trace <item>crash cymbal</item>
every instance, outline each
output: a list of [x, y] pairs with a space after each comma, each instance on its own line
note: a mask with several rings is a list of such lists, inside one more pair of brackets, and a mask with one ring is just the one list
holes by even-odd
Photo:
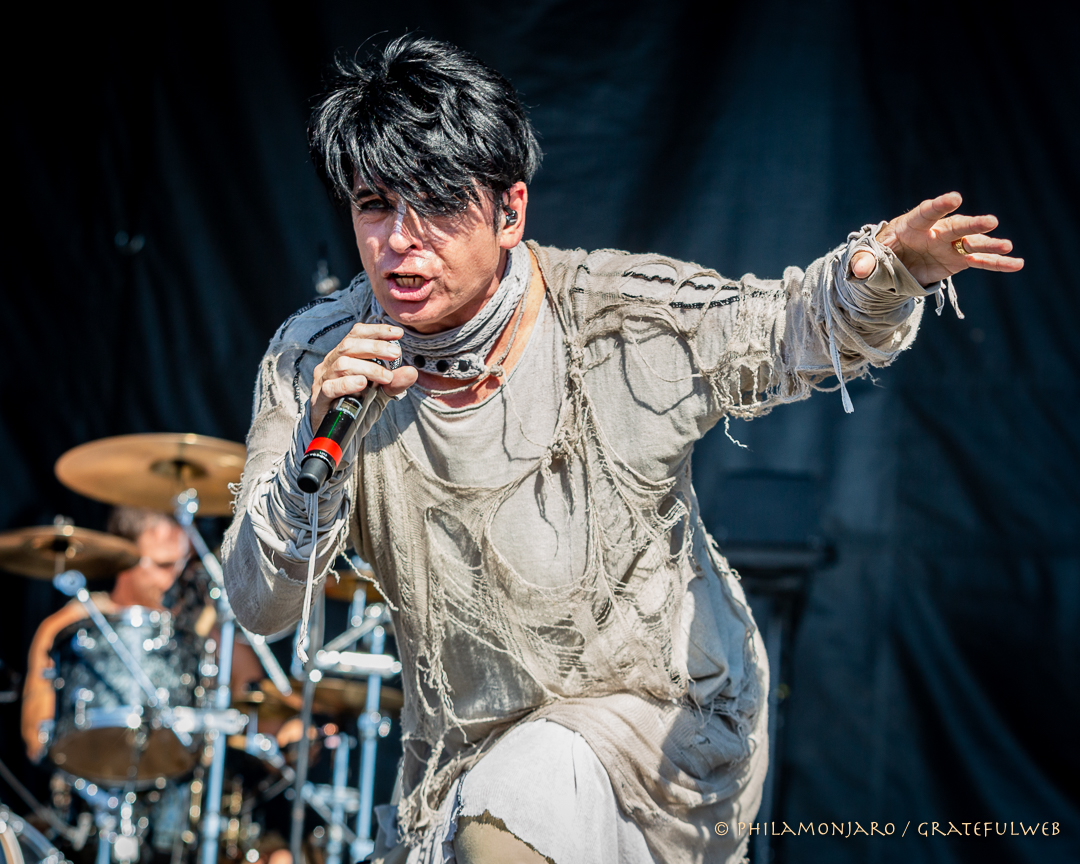
[[70, 569], [78, 570], [90, 579], [113, 575], [135, 565], [140, 557], [135, 544], [123, 538], [66, 524], [17, 529], [0, 534], [0, 568], [35, 578], [50, 579], [59, 572]]
[[365, 592], [367, 602], [384, 602], [384, 599], [372, 581], [374, 577], [371, 570], [363, 570], [360, 574], [350, 571], [328, 571], [325, 581], [325, 592], [327, 597], [346, 602], [350, 602], [357, 591], [361, 590]]
[[[313, 712], [338, 717], [357, 717], [364, 711], [368, 686], [365, 681], [359, 681], [325, 677], [316, 685]], [[294, 707], [296, 711], [301, 711], [303, 683], [292, 679], [293, 695], [284, 697], [269, 679], [260, 682], [259, 688], [270, 699]], [[398, 716], [403, 703], [403, 692], [383, 684], [380, 689], [380, 712], [392, 716]]]
[[231, 516], [232, 495], [228, 484], [239, 481], [247, 452], [242, 444], [190, 433], [152, 433], [106, 438], [80, 445], [63, 454], [55, 465], [55, 474], [64, 485], [91, 498], [113, 504], [142, 507], [173, 513], [175, 496], [193, 487], [199, 495], [199, 515]]

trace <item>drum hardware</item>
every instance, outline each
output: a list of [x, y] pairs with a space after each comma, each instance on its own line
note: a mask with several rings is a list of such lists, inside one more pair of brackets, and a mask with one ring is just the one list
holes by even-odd
[[89, 804], [93, 811], [93, 820], [98, 830], [98, 844], [96, 864], [109, 864], [113, 861], [123, 864], [132, 864], [139, 860], [141, 849], [141, 834], [148, 828], [149, 820], [144, 816], [136, 819], [134, 808], [138, 797], [129, 785], [126, 789], [103, 789], [94, 784], [77, 781], [73, 787], [81, 798]]
[[[78, 599], [90, 617], [105, 637], [107, 643], [145, 693], [147, 697], [147, 705], [152, 708], [158, 708], [161, 697], [167, 705], [169, 691], [155, 687], [125, 644], [93, 601], [86, 589], [86, 578], [80, 571], [69, 570], [54, 577], [53, 584], [61, 593]], [[189, 736], [184, 746], [190, 746], [191, 741]], [[83, 644], [86, 645], [86, 636], [83, 636]]]
[[382, 619], [383, 606], [379, 603], [373, 603], [364, 610], [360, 616], [354, 616], [350, 621], [351, 626], [341, 634], [323, 646], [322, 652], [336, 652], [342, 649], [354, 647], [357, 641], [365, 637], [379, 624]]
[[[229, 708], [232, 655], [235, 633], [235, 619], [227, 599], [220, 565], [210, 551], [194, 524], [194, 517], [199, 508], [199, 498], [193, 489], [176, 496], [176, 518], [188, 535], [207, 572], [216, 585], [211, 590], [211, 596], [218, 601], [218, 618], [221, 630], [217, 685], [213, 705], [215, 709], [223, 711]], [[212, 751], [206, 793], [206, 802], [203, 812], [204, 824], [200, 857], [203, 864], [216, 864], [221, 830], [220, 812], [224, 775], [225, 745], [218, 730], [211, 730], [206, 736], [207, 747]]]
[[[12, 813], [7, 807], [0, 805], [0, 850], [5, 864], [68, 864], [67, 860], [51, 842], [35, 828], [20, 817]], [[23, 854], [23, 848], [32, 854], [28, 857]]]
[[318, 671], [342, 675], [353, 675], [363, 677], [388, 677], [400, 673], [402, 664], [394, 658], [386, 655], [357, 652], [319, 651], [315, 658], [315, 665]]
[[90, 498], [112, 504], [145, 507], [167, 513], [173, 512], [175, 497], [186, 490], [193, 490], [199, 499], [202, 515], [231, 516], [232, 494], [228, 486], [240, 480], [246, 453], [242, 444], [190, 433], [157, 433], [118, 436], [96, 440], [76, 447], [63, 454], [55, 465], [56, 476], [65, 486]]
[[89, 578], [109, 576], [134, 566], [140, 558], [136, 545], [125, 539], [104, 533], [76, 527], [63, 517], [57, 517], [53, 525], [23, 528], [0, 533], [0, 568], [22, 575], [40, 579], [51, 579], [65, 570], [73, 569], [83, 573]]
[[[348, 793], [355, 791], [347, 787], [349, 755], [353, 742], [348, 735], [339, 734], [332, 740], [328, 738], [326, 745], [334, 748], [333, 784], [330, 791], [331, 803], [331, 818], [328, 823], [329, 837], [325, 864], [341, 864], [342, 841], [346, 827], [344, 823], [346, 813]], [[350, 841], [350, 845], [355, 845], [357, 840], [355, 833]], [[306, 785], [305, 792], [309, 792]], [[354, 811], [348, 811], [351, 815]]]
[[[184, 848], [200, 843], [199, 864], [215, 864], [220, 851], [252, 861], [260, 827], [249, 818], [256, 805], [294, 783], [302, 833], [304, 808], [308, 803], [328, 822], [330, 864], [340, 864], [346, 841], [357, 858], [371, 849], [371, 810], [374, 780], [374, 743], [390, 729], [390, 720], [379, 713], [380, 702], [401, 703], [400, 691], [381, 688], [382, 678], [401, 670], [397, 659], [383, 655], [384, 623], [389, 620], [381, 604], [365, 609], [365, 601], [382, 599], [364, 577], [347, 573], [326, 588], [325, 595], [353, 601], [349, 630], [324, 646], [323, 653], [295, 676], [304, 683], [302, 697], [282, 671], [262, 637], [241, 629], [269, 676], [261, 692], [235, 702], [252, 716], [245, 737], [236, 738], [246, 718], [230, 706], [229, 682], [236, 622], [225, 593], [221, 569], [194, 524], [196, 515], [227, 515], [232, 511], [228, 483], [238, 481], [245, 457], [242, 445], [191, 435], [136, 435], [98, 441], [71, 450], [58, 461], [55, 473], [67, 486], [99, 500], [172, 512], [191, 542], [210, 581], [209, 596], [217, 604], [218, 660], [202, 671], [217, 678], [215, 686], [196, 687], [189, 701], [152, 689], [156, 705], [141, 678], [122, 662], [141, 703], [108, 718], [131, 732], [152, 733], [155, 727], [175, 735], [203, 736], [202, 756], [190, 783], [184, 784], [188, 830], [178, 832], [172, 862], [180, 864]], [[323, 743], [334, 752], [334, 782], [325, 788], [307, 783], [313, 709], [355, 719], [358, 737], [331, 736]], [[113, 860], [132, 860], [138, 853], [141, 820], [128, 797], [134, 787], [132, 783], [115, 809], [99, 814], [106, 840], [98, 843], [100, 864]], [[288, 765], [275, 740], [256, 731], [259, 716], [288, 716], [293, 705], [300, 708], [302, 726], [295, 771]], [[229, 735], [244, 743], [243, 754], [258, 759], [276, 779], [266, 787], [264, 774], [258, 795], [251, 795], [235, 771], [226, 777], [225, 752]], [[80, 724], [90, 729], [103, 718], [104, 699], [89, 686], [79, 701]], [[349, 757], [361, 743], [359, 788], [347, 787]], [[87, 638], [108, 644], [110, 652], [127, 637], [123, 634], [113, 642], [104, 628], [102, 638], [88, 631]], [[61, 559], [50, 549], [54, 571], [74, 568], [65, 550]], [[354, 648], [360, 638], [370, 645], [370, 654]], [[207, 707], [192, 707], [207, 692]], [[294, 842], [294, 861], [299, 862], [298, 842]], [[321, 623], [315, 647], [323, 644]], [[356, 831], [345, 824], [356, 816]], [[298, 838], [294, 805], [294, 841]]]
[[[74, 829], [62, 820], [50, 809], [42, 805], [18, 779], [4, 762], [0, 759], [0, 775], [10, 787], [30, 808], [34, 813], [45, 822], [60, 836], [71, 842], [76, 851], [80, 851], [85, 844], [90, 826], [86, 820], [81, 820]], [[7, 824], [11, 826], [11, 820], [19, 819], [0, 803], [0, 822], [7, 820]], [[66, 859], [61, 855], [58, 860], [62, 864]], [[13, 829], [18, 835], [22, 829]], [[45, 854], [39, 858], [46, 858]]]
[[[330, 716], [339, 721], [353, 720], [366, 711], [368, 685], [365, 681], [325, 676], [318, 670], [313, 670], [316, 678], [313, 712]], [[268, 680], [259, 684], [270, 703], [290, 708], [294, 714], [300, 713], [303, 701], [299, 696], [282, 697]], [[403, 695], [400, 690], [384, 686], [380, 691], [384, 709], [392, 716], [397, 716], [403, 704]]]
[[159, 715], [164, 725], [178, 735], [184, 733], [188, 735], [211, 732], [229, 735], [235, 735], [243, 731], [249, 720], [248, 716], [234, 708], [222, 709], [196, 709], [185, 706], [178, 706], [161, 711]]
[[[170, 702], [193, 702], [197, 688], [189, 671], [197, 665], [197, 649], [191, 644], [176, 640], [169, 613], [132, 606], [107, 619], [86, 591], [83, 574], [69, 570], [53, 580], [58, 590], [79, 600], [99, 632], [93, 635], [85, 622], [76, 622], [57, 635], [52, 652], [56, 661], [54, 683], [58, 692], [53, 731], [47, 751], [53, 762], [70, 773], [106, 784], [134, 783], [142, 786], [160, 776], [176, 776], [190, 769], [194, 761], [192, 732], [218, 720], [214, 716], [197, 723], [189, 714], [193, 709], [181, 707], [177, 714]], [[150, 679], [148, 668], [158, 680], [157, 685]], [[142, 662], [136, 659], [134, 651], [141, 652]]]
[[[172, 712], [156, 720], [171, 727], [176, 735], [190, 739], [189, 729], [201, 731], [211, 754], [202, 811], [203, 840], [202, 864], [214, 864], [221, 826], [220, 816], [225, 750], [221, 737], [236, 731], [235, 716], [229, 716], [229, 687], [236, 622], [226, 597], [220, 565], [194, 524], [195, 515], [230, 515], [232, 495], [228, 485], [239, 481], [245, 458], [244, 445], [191, 434], [122, 435], [85, 444], [66, 452], [55, 464], [56, 475], [66, 486], [89, 497], [109, 503], [144, 507], [172, 513], [187, 535], [211, 581], [210, 598], [217, 602], [220, 639], [216, 687], [211, 703], [212, 713], [192, 714]], [[242, 629], [267, 672], [282, 692], [291, 693], [291, 686], [263, 638]], [[156, 693], [145, 705], [156, 712], [159, 700]], [[134, 679], [143, 685], [147, 682], [132, 669]], [[90, 615], [100, 627], [98, 616]]]
[[[364, 858], [374, 850], [374, 844], [371, 839], [371, 818], [373, 810], [374, 777], [377, 737], [386, 737], [390, 728], [389, 721], [380, 715], [379, 708], [382, 685], [382, 675], [373, 674], [368, 677], [367, 699], [364, 713], [358, 721], [358, 731], [362, 740], [359, 788], [360, 799], [356, 825], [356, 838], [351, 849], [353, 860]], [[371, 639], [371, 651], [374, 656], [382, 655], [385, 648], [385, 627], [381, 624], [373, 629]], [[389, 618], [386, 609], [381, 609], [379, 618], [388, 624]], [[395, 665], [400, 671], [400, 662]]]
[[[303, 732], [299, 743], [291, 813], [290, 850], [294, 864], [301, 861], [305, 807], [304, 791], [307, 781], [311, 741], [306, 731], [311, 727], [316, 685], [322, 674], [312, 668], [312, 661], [310, 658], [303, 668], [306, 675], [303, 684], [300, 716]], [[308, 635], [312, 657], [323, 644], [325, 617], [325, 598], [319, 594], [313, 606]], [[300, 653], [294, 650], [294, 657]], [[300, 634], [297, 628], [297, 639]]]
[[[76, 688], [71, 699], [58, 698], [55, 730], [50, 755], [54, 762], [72, 773], [105, 782], [148, 781], [162, 774], [175, 775], [191, 768], [192, 756], [183, 754], [194, 746], [191, 732], [202, 730], [189, 714], [194, 709], [172, 709], [170, 687], [155, 685], [126, 642], [98, 608], [85, 588], [85, 577], [76, 571], [68, 571], [53, 580], [58, 590], [79, 600], [102, 636], [92, 637], [84, 624], [78, 622], [59, 635], [53, 649], [57, 656], [57, 677], [54, 682], [62, 695], [66, 687]], [[180, 699], [193, 697], [193, 676], [177, 671], [177, 658], [187, 655], [174, 643], [169, 614], [130, 606], [114, 619], [132, 643], [142, 648], [144, 661], [152, 663], [156, 673], [175, 689]], [[107, 667], [106, 656], [115, 656], [145, 698], [125, 687], [122, 672]], [[181, 751], [157, 734], [168, 729], [180, 744]], [[67, 707], [73, 708], [72, 729], [67, 729]], [[107, 696], [109, 704], [93, 705], [99, 696]], [[99, 642], [108, 653], [94, 658]], [[74, 628], [75, 634], [69, 640], [63, 637]]]
[[327, 822], [329, 836], [325, 864], [340, 864], [343, 841], [347, 841], [351, 848], [358, 845], [359, 839], [345, 821], [345, 813], [354, 814], [359, 808], [359, 796], [355, 789], [322, 784], [316, 785], [309, 782], [303, 786], [303, 801]]
[[[307, 781], [307, 739], [302, 740], [297, 766], [291, 846], [295, 861], [301, 844], [305, 804], [326, 820], [328, 834], [325, 864], [341, 864], [345, 842], [352, 860], [363, 858], [374, 849], [371, 837], [377, 740], [390, 732], [391, 720], [380, 713], [383, 678], [401, 671], [400, 661], [384, 653], [386, 632], [389, 616], [383, 603], [365, 606], [366, 593], [358, 591], [353, 594], [349, 629], [322, 648], [324, 605], [321, 599], [315, 604], [311, 634], [311, 658], [306, 668], [300, 718], [306, 729], [310, 726], [312, 710], [321, 702], [324, 712], [355, 717], [360, 747], [359, 777], [355, 788], [348, 788], [347, 777], [349, 755], [357, 742], [343, 733], [333, 737], [334, 760], [333, 783], [328, 787], [317, 786]], [[370, 653], [353, 650], [360, 637], [369, 641]], [[361, 681], [328, 677], [331, 673], [366, 679]], [[262, 682], [263, 691], [272, 694], [269, 682]], [[354, 828], [347, 824], [355, 816]]]
[[[209, 594], [218, 604], [217, 617], [221, 630], [217, 685], [213, 706], [218, 712], [228, 711], [231, 697], [230, 685], [233, 647], [237, 622], [228, 600], [220, 564], [207, 545], [193, 521], [201, 506], [198, 488], [190, 488], [176, 495], [174, 513], [176, 520], [184, 529], [213, 584]], [[201, 864], [216, 864], [222, 828], [221, 813], [226, 751], [224, 736], [230, 732], [216, 728], [207, 730], [205, 740], [212, 753], [206, 785], [206, 803], [203, 809], [203, 832], [200, 852]], [[280, 682], [282, 691], [291, 693], [291, 686], [264, 639], [240, 627], [272, 680]]]
[[219, 563], [205, 542], [194, 523], [194, 518], [202, 506], [196, 489], [188, 489], [175, 497], [174, 518], [184, 529], [204, 568], [214, 584], [210, 592], [210, 597], [219, 603], [218, 620], [238, 626], [272, 680], [281, 692], [291, 694], [291, 684], [269, 647], [265, 636], [253, 633], [236, 623], [225, 594], [223, 574]]

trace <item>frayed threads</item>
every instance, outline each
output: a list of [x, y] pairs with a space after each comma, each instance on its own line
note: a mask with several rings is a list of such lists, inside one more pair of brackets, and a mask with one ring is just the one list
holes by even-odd
[[965, 317], [958, 305], [957, 293], [954, 286], [952, 274], [945, 279], [939, 281], [935, 292], [937, 300], [936, 313], [939, 317], [941, 316], [945, 305], [945, 297], [947, 293], [949, 302], [953, 309], [958, 319], [963, 320]]
[[312, 544], [309, 559], [304, 601], [299, 631], [296, 646], [296, 655], [305, 666], [310, 661], [306, 650], [310, 642], [309, 630], [316, 561], [318, 550], [317, 544], [318, 536], [318, 493], [311, 493], [306, 495], [310, 518], [309, 530], [311, 534]]

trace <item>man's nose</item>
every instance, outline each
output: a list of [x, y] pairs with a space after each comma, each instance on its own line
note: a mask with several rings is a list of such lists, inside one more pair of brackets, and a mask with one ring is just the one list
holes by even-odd
[[399, 201], [394, 216], [388, 241], [391, 249], [398, 253], [403, 253], [412, 248], [419, 248], [422, 244], [422, 229], [420, 221], [414, 210], [403, 201]]

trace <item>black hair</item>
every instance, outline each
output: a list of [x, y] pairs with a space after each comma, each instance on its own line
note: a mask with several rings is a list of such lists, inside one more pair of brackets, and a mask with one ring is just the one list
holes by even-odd
[[399, 197], [422, 216], [458, 214], [487, 194], [494, 202], [517, 181], [530, 181], [542, 159], [534, 130], [512, 85], [502, 75], [469, 53], [442, 41], [408, 35], [399, 37], [361, 64], [352, 58], [337, 58], [334, 77], [312, 113], [309, 135], [313, 161], [335, 198], [346, 204], [355, 203], [354, 185]]

